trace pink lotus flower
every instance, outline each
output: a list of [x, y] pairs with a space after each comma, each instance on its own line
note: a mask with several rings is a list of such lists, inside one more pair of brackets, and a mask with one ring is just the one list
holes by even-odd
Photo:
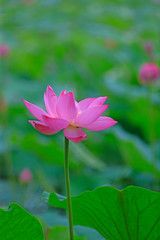
[[145, 63], [145, 64], [141, 66], [139, 74], [139, 78], [141, 82], [142, 83], [146, 84], [152, 82], [156, 82], [158, 79], [160, 75], [160, 73], [158, 65], [154, 63]]
[[8, 45], [4, 43], [2, 44], [0, 44], [0, 56], [5, 57], [7, 57], [9, 55], [10, 51], [10, 49]]
[[30, 103], [24, 100], [23, 99], [24, 103], [33, 116], [37, 118], [40, 121], [34, 121], [36, 120], [29, 121], [35, 129], [44, 134], [49, 135], [54, 134], [58, 132], [63, 129], [63, 133], [66, 138], [76, 143], [87, 139], [87, 134], [81, 130], [84, 128], [93, 131], [100, 131], [108, 128], [112, 126], [118, 122], [109, 117], [101, 117], [101, 115], [108, 107], [108, 105], [103, 105], [107, 98], [107, 97], [92, 98], [88, 98], [81, 101], [79, 103], [75, 101], [74, 97], [73, 92], [66, 93], [66, 90], [62, 91], [59, 97], [57, 97], [52, 88], [49, 85], [45, 94], [44, 95], [44, 100], [47, 112], [46, 112], [37, 106]]
[[28, 183], [32, 182], [33, 177], [31, 172], [30, 169], [26, 168], [20, 173], [19, 177], [19, 181], [22, 183]]

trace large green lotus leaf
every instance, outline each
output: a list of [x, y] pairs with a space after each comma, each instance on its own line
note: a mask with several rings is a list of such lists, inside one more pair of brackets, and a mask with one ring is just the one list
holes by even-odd
[[39, 222], [35, 217], [30, 214], [25, 210], [15, 203], [11, 203], [9, 207], [8, 211], [2, 210], [4, 209], [0, 209], [0, 239], [7, 240], [44, 240], [42, 228]]
[[[106, 186], [95, 189], [96, 190], [91, 191], [87, 191], [77, 196], [72, 197], [73, 213], [73, 217], [74, 225], [80, 225], [90, 227], [97, 230], [105, 239], [110, 240], [133, 240], [137, 239], [142, 240], [160, 240], [160, 193], [137, 187], [131, 186], [121, 190]], [[67, 202], [66, 198], [61, 196], [54, 193], [44, 193], [44, 199], [50, 204], [56, 207], [67, 209]]]

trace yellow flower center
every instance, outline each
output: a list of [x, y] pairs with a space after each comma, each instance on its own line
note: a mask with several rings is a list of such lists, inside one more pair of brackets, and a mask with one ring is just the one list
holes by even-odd
[[78, 114], [78, 116], [83, 112], [79, 111]]

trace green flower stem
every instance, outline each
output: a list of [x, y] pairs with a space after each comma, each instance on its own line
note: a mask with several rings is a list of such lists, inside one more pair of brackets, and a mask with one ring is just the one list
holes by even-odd
[[67, 196], [68, 212], [69, 226], [70, 236], [70, 240], [74, 240], [73, 229], [73, 223], [72, 210], [71, 197], [70, 186], [69, 169], [69, 161], [68, 157], [69, 149], [69, 141], [66, 137], [65, 139], [65, 174], [66, 190]]

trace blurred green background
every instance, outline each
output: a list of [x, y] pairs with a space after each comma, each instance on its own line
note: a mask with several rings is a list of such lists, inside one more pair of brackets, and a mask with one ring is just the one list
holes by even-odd
[[[160, 166], [160, 80], [151, 89], [147, 86], [142, 86], [139, 81], [138, 74], [141, 64], [151, 61], [143, 46], [149, 41], [153, 46], [155, 62], [160, 64], [160, 5], [159, 1], [134, 0], [128, 1], [112, 0], [82, 0], [76, 1], [70, 0], [66, 1], [58, 0], [15, 0], [9, 1], [1, 0], [0, 43], [8, 45], [9, 53], [5, 56], [0, 56], [0, 206], [5, 207], [12, 201], [19, 203], [32, 213], [40, 218], [46, 232], [46, 226], [66, 225], [67, 221], [63, 212], [51, 208], [40, 199], [43, 191], [54, 191], [65, 195], [64, 174], [64, 138], [62, 132], [51, 136], [46, 136], [39, 133], [27, 122], [33, 118], [22, 102], [22, 98], [44, 108], [43, 95], [49, 83], [58, 95], [64, 88], [68, 91], [74, 91], [75, 96], [78, 101], [88, 97], [108, 96], [107, 103], [110, 105], [105, 114], [117, 120], [118, 124], [107, 130], [100, 132], [93, 132], [87, 131], [88, 140], [80, 144], [70, 143], [70, 164], [71, 186], [72, 196], [87, 190], [91, 190], [102, 185], [110, 185], [120, 189], [130, 185], [134, 185], [154, 190], [159, 190]], [[75, 227], [76, 232], [85, 239], [94, 240], [104, 239], [90, 229]], [[19, 175], [24, 168], [29, 168], [33, 175], [33, 181], [26, 186], [19, 183]]]

